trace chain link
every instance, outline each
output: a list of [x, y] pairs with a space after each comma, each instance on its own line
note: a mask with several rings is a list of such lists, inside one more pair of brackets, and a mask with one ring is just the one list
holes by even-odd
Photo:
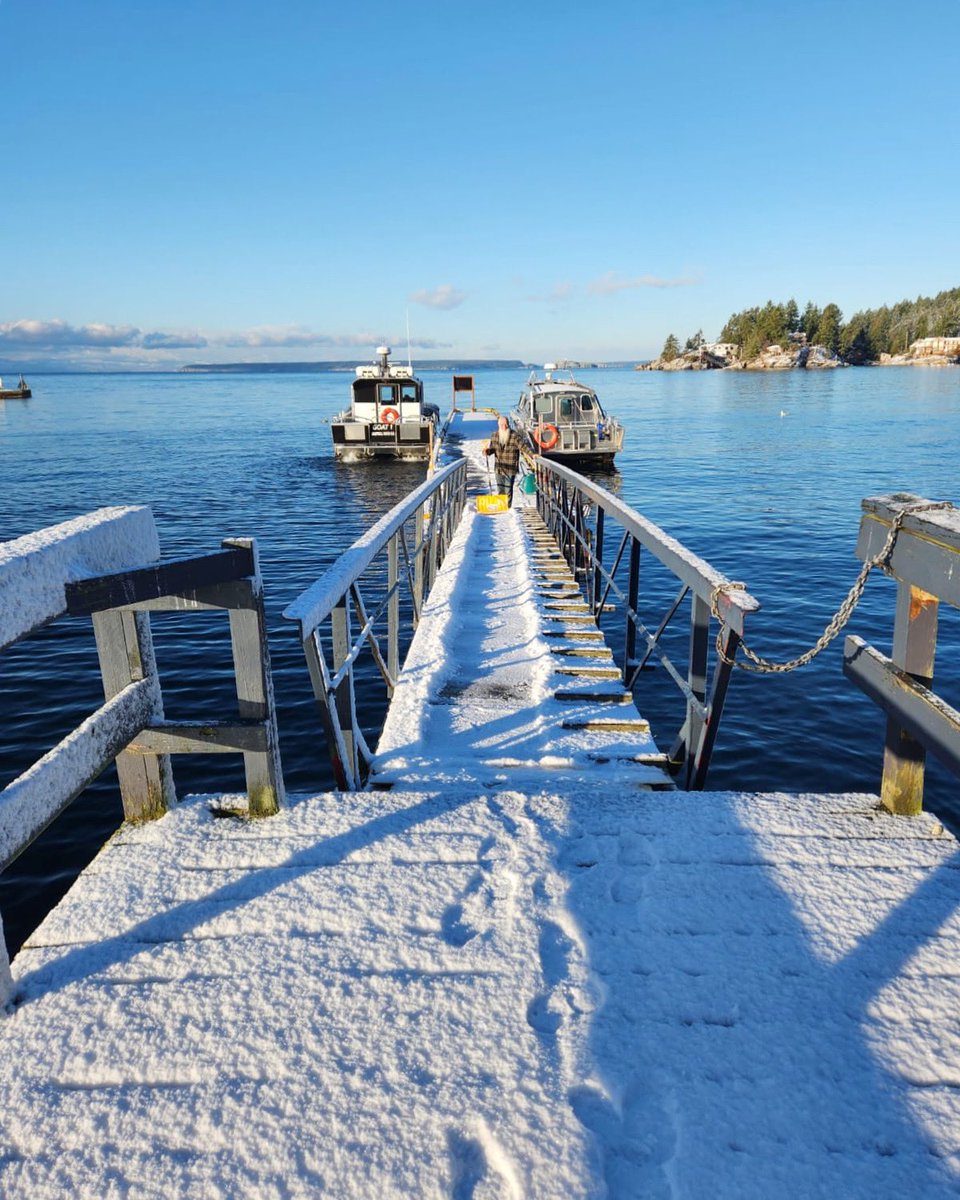
[[716, 640], [717, 654], [727, 665], [758, 673], [786, 673], [808, 664], [836, 637], [848, 622], [861, 598], [870, 573], [874, 568], [886, 566], [891, 555], [905, 516], [928, 511], [951, 509], [955, 506], [948, 500], [903, 507], [896, 513], [884, 545], [877, 555], [865, 562], [847, 596], [814, 646], [794, 659], [781, 663], [773, 662], [755, 653], [742, 641], [740, 646], [750, 663], [739, 662], [727, 656], [723, 648], [722, 639], [724, 623], [719, 611], [720, 594], [734, 590], [747, 590], [744, 582], [727, 582], [714, 589], [711, 595], [711, 611], [720, 624]]

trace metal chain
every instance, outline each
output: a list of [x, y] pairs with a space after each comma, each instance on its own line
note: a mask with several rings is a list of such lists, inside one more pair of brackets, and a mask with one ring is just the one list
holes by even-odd
[[740, 646], [750, 663], [739, 662], [727, 656], [722, 646], [723, 620], [719, 611], [719, 598], [722, 593], [732, 590], [747, 590], [744, 582], [727, 582], [714, 589], [711, 595], [711, 611], [720, 624], [716, 640], [717, 654], [726, 664], [747, 671], [762, 673], [786, 673], [808, 664], [835, 638], [848, 622], [861, 598], [871, 569], [886, 566], [905, 517], [921, 512], [954, 508], [949, 500], [902, 507], [896, 514], [884, 545], [877, 555], [865, 562], [847, 596], [815, 645], [794, 659], [781, 663], [773, 662], [756, 654], [742, 641]]

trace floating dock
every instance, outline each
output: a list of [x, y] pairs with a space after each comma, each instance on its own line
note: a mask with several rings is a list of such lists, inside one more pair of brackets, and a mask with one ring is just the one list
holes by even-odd
[[[190, 797], [158, 819], [123, 825], [14, 959], [7, 1016], [1, 1019], [0, 1193], [7, 1197], [124, 1196], [730, 1197], [955, 1195], [960, 1187], [960, 851], [933, 815], [894, 816], [872, 795], [771, 794], [679, 790], [613, 659], [590, 605], [536, 506], [522, 501], [507, 513], [486, 517], [467, 504], [418, 603], [417, 625], [363, 789], [288, 798], [275, 815], [249, 819], [246, 797]], [[459, 431], [471, 492], [486, 486], [476, 438], [480, 419]], [[290, 611], [305, 629], [332, 585], [328, 579]], [[349, 672], [342, 668], [324, 684], [340, 704]], [[174, 745], [154, 711], [153, 751]], [[362, 759], [344, 725], [336, 744]], [[241, 741], [235, 725], [214, 739]]]

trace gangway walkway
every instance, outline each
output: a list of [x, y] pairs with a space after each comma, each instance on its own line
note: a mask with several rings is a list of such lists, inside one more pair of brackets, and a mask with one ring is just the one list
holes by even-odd
[[[517, 489], [514, 506], [509, 512], [483, 515], [471, 503], [464, 515], [428, 599], [389, 710], [371, 775], [375, 786], [418, 786], [457, 782], [538, 790], [550, 775], [554, 786], [589, 777], [593, 786], [673, 788], [646, 721], [639, 714], [577, 584], [531, 500]], [[493, 488], [481, 456], [486, 439], [468, 436], [477, 427], [488, 436], [496, 422], [466, 413], [457, 446], [468, 462], [468, 494]]]
[[556, 696], [563, 689], [613, 690], [616, 681], [578, 681], [555, 671], [584, 640], [539, 573], [542, 531], [530, 510], [490, 518], [465, 513], [425, 606], [366, 790], [289, 797], [276, 815], [247, 819], [244, 796], [187, 797], [158, 819], [120, 829], [14, 959], [9, 1009], [0, 1019], [0, 1194], [11, 1200], [75, 1197], [537, 1197], [948, 1197], [960, 1188], [960, 852], [933, 816], [893, 817], [868, 795], [765, 794], [667, 790], [645, 731], [557, 727], [555, 716], [611, 712], [639, 722], [631, 703]]

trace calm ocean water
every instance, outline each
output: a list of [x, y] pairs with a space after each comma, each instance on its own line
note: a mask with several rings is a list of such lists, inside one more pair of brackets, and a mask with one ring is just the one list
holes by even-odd
[[[347, 466], [333, 461], [327, 420], [348, 399], [348, 374], [280, 376], [34, 376], [31, 402], [0, 402], [0, 540], [10, 539], [104, 505], [149, 503], [155, 513], [165, 557], [210, 551], [229, 535], [257, 537], [265, 582], [285, 778], [291, 791], [332, 786], [301, 650], [292, 627], [279, 619], [282, 608], [325, 569], [348, 544], [423, 477], [417, 465]], [[730, 577], [744, 581], [763, 606], [748, 628], [748, 643], [770, 658], [790, 658], [814, 642], [847, 592], [859, 566], [854, 553], [862, 497], [899, 490], [960, 503], [960, 371], [903, 368], [778, 374], [587, 372], [583, 376], [629, 429], [618, 473], [602, 482]], [[825, 791], [877, 790], [884, 718], [841, 674], [842, 635], [812, 666], [786, 676], [734, 678], [709, 786]], [[6, 652], [0, 664], [0, 786], [10, 781], [102, 701], [90, 623], [62, 622]], [[115, 774], [106, 773], [2, 878], [0, 900], [8, 941], [15, 948], [121, 819]], [[225, 617], [174, 614], [153, 619], [168, 718], [226, 717], [233, 692]], [[179, 792], [243, 788], [242, 770], [229, 756], [176, 758], [174, 768]], [[875, 574], [849, 629], [889, 651], [895, 590], [892, 582]], [[960, 622], [956, 611], [942, 611], [937, 690], [960, 705]], [[666, 742], [675, 728], [675, 700], [656, 671], [644, 675], [638, 703]], [[510, 408], [527, 376], [525, 371], [477, 373], [477, 403]], [[946, 814], [960, 810], [960, 785], [932, 763], [928, 775], [927, 804]], [[426, 373], [427, 396], [447, 412], [452, 388], [449, 374]], [[371, 693], [363, 693], [371, 721], [379, 712]]]

